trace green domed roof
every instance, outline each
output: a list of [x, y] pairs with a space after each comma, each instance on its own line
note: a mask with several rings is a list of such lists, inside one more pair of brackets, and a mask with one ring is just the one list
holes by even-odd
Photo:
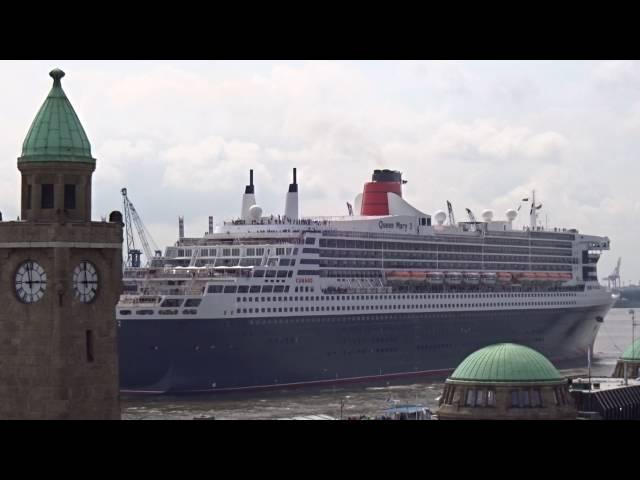
[[622, 355], [621, 358], [625, 360], [640, 360], [640, 339], [638, 339], [625, 350]]
[[450, 380], [456, 380], [478, 382], [538, 382], [563, 380], [562, 376], [549, 360], [541, 354], [531, 348], [511, 343], [504, 343], [489, 346], [481, 349], [468, 356], [458, 367], [451, 376]]
[[95, 159], [91, 155], [91, 147], [86, 134], [73, 108], [61, 86], [61, 78], [66, 74], [61, 70], [55, 69], [50, 72], [50, 76], [54, 79], [53, 86], [46, 99], [37, 114], [23, 143], [22, 156], [18, 159], [18, 163], [31, 162], [47, 162], [54, 161], [95, 163]]

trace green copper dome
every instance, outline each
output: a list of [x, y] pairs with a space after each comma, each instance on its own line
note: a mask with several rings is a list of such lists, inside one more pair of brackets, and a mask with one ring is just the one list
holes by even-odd
[[481, 349], [468, 356], [458, 367], [451, 376], [451, 380], [478, 382], [536, 382], [561, 381], [563, 378], [553, 364], [541, 354], [531, 348], [511, 343], [503, 343], [489, 346]]
[[22, 156], [18, 159], [18, 163], [31, 162], [53, 162], [57, 161], [90, 163], [95, 164], [95, 160], [91, 155], [91, 147], [86, 134], [73, 108], [61, 86], [61, 80], [65, 73], [59, 69], [55, 69], [50, 72], [50, 76], [54, 79], [53, 86], [46, 99], [35, 118], [23, 143]]
[[623, 353], [621, 358], [625, 360], [640, 360], [640, 339], [638, 339], [626, 349]]

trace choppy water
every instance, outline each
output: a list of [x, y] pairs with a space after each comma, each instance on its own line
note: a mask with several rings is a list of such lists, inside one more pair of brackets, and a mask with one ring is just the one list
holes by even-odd
[[[395, 403], [421, 403], [435, 411], [437, 407], [436, 399], [443, 390], [443, 380], [425, 379], [418, 382], [414, 379], [409, 381], [396, 380], [330, 387], [234, 394], [223, 394], [187, 397], [132, 397], [122, 396], [121, 403], [123, 419], [192, 419], [198, 416], [212, 416], [216, 419], [279, 419], [305, 415], [324, 414], [340, 419], [342, 405], [343, 418], [362, 415], [375, 416]], [[631, 320], [627, 308], [617, 308], [610, 311], [601, 327], [595, 343], [592, 370], [592, 375], [610, 375], [620, 354], [631, 342]], [[566, 374], [586, 374], [586, 369], [561, 370]], [[640, 336], [640, 328], [635, 332]]]

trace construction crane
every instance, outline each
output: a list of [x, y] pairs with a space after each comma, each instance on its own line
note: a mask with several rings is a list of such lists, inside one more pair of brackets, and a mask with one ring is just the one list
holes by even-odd
[[608, 283], [610, 289], [613, 285], [613, 289], [620, 286], [620, 273], [621, 257], [619, 257], [616, 266], [613, 271], [610, 275], [604, 278]]
[[[134, 240], [132, 225], [132, 220], [143, 248], [146, 258], [147, 266], [149, 266], [155, 251], [155, 256], [161, 256], [161, 252], [145, 227], [134, 206], [128, 197], [126, 188], [122, 188], [121, 191], [123, 198], [123, 207], [125, 218], [125, 225], [127, 244], [127, 258], [124, 266], [138, 268], [141, 266], [140, 257], [142, 252], [136, 248]], [[154, 248], [152, 252], [149, 241]]]
[[450, 203], [447, 199], [447, 204], [449, 219], [449, 223], [451, 226], [455, 226], [456, 224], [452, 206], [451, 201]]

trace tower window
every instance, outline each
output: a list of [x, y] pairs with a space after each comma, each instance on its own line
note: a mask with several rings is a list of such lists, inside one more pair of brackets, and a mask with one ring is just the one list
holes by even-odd
[[76, 209], [76, 186], [73, 184], [66, 184], [64, 192], [64, 209]]
[[32, 186], [30, 183], [27, 187], [27, 209], [31, 209], [32, 207]]
[[86, 348], [87, 362], [93, 362], [94, 360], [93, 338], [93, 334], [92, 330], [86, 330]]
[[42, 192], [41, 199], [41, 209], [49, 209], [54, 208], [54, 188], [53, 184], [42, 184], [41, 187]]

